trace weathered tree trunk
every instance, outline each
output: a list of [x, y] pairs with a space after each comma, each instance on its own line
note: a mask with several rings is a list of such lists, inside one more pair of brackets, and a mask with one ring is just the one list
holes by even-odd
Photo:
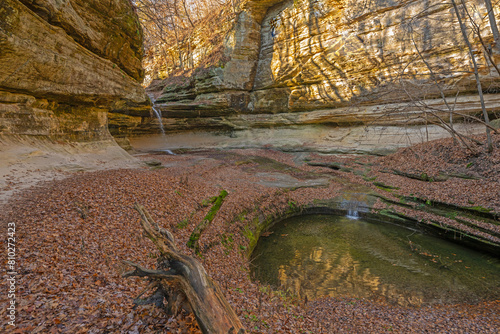
[[172, 234], [168, 231], [159, 227], [146, 210], [141, 205], [135, 205], [136, 210], [141, 214], [141, 224], [145, 234], [156, 246], [160, 252], [160, 257], [157, 270], [148, 270], [128, 261], [123, 261], [136, 269], [122, 275], [125, 277], [137, 276], [150, 278], [151, 282], [147, 289], [156, 288], [152, 297], [147, 300], [139, 301], [138, 304], [149, 304], [154, 303], [162, 307], [164, 297], [172, 304], [167, 307], [176, 311], [179, 305], [173, 304], [181, 302], [185, 298], [192, 310], [203, 333], [213, 333], [217, 334], [230, 333], [245, 333], [245, 330], [236, 314], [225, 298], [217, 284], [207, 274], [201, 263], [197, 259], [180, 253], [175, 244]]
[[[460, 28], [468, 49], [470, 58], [473, 64], [474, 72], [477, 86], [477, 90], [479, 95], [484, 118], [484, 122], [489, 125], [489, 119], [484, 100], [479, 74], [478, 67], [473, 50], [472, 46], [469, 40], [467, 33], [467, 28], [462, 20], [461, 15], [455, 0], [451, 0], [452, 5], [453, 5]], [[487, 143], [487, 151], [491, 153], [493, 151], [493, 147], [491, 135], [489, 127], [486, 127]], [[465, 4], [463, 0], [460, 1], [465, 8]]]
[[490, 23], [490, 26], [494, 40], [495, 44], [494, 50], [495, 49], [497, 53], [500, 53], [500, 33], [496, 22], [495, 15], [491, 1], [492, 0], [485, 0], [486, 7], [488, 11], [488, 15]]

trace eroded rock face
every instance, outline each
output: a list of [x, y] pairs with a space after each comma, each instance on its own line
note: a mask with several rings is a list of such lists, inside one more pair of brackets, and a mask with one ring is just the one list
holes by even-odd
[[[451, 4], [432, 0], [421, 1], [373, 0], [360, 1], [348, 0], [255, 0], [247, 2], [234, 28], [226, 37], [226, 51], [231, 60], [223, 66], [196, 73], [182, 84], [166, 85], [157, 101], [157, 109], [161, 110], [168, 130], [223, 128], [232, 130], [258, 128], [265, 118], [265, 127], [314, 124], [345, 126], [375, 123], [384, 125], [422, 124], [428, 120], [410, 116], [417, 114], [419, 107], [414, 101], [423, 99], [434, 108], [445, 110], [445, 104], [441, 97], [441, 90], [448, 98], [448, 105], [454, 105], [458, 93], [461, 111], [474, 114], [480, 114], [480, 106], [469, 57]], [[491, 111], [498, 107], [500, 78], [477, 38], [472, 40], [480, 70], [480, 77], [489, 102], [486, 107]], [[486, 48], [494, 47], [494, 43], [483, 0], [466, 1], [479, 25]], [[390, 110], [397, 111], [389, 117], [380, 118]], [[491, 59], [500, 64], [500, 57], [494, 53]], [[496, 19], [500, 21], [500, 11], [496, 11]], [[439, 80], [440, 88], [434, 83]], [[257, 116], [279, 114], [274, 116]]]
[[[253, 89], [271, 91], [282, 88], [288, 88], [288, 110], [297, 111], [321, 108], [333, 108], [356, 104], [385, 104], [427, 97], [439, 97], [439, 90], [435, 86], [429, 69], [419, 56], [419, 51], [435, 73], [446, 95], [454, 95], [458, 90], [462, 95], [474, 93], [476, 88], [466, 49], [452, 5], [436, 1], [405, 1], [383, 0], [354, 1], [350, 0], [338, 1], [319, 0], [303, 2], [288, 0], [270, 8], [262, 24], [260, 54]], [[478, 54], [483, 82], [494, 82], [494, 91], [500, 87], [498, 73], [486, 62], [484, 54]], [[482, 36], [492, 44], [491, 33], [486, 19], [482, 24]], [[468, 1], [469, 5], [478, 5], [479, 15], [485, 14], [486, 10], [480, 1]], [[257, 105], [256, 111], [262, 112], [266, 109]], [[266, 100], [266, 95], [261, 95], [259, 101]], [[478, 42], [478, 53], [482, 50]]]
[[100, 56], [109, 60], [116, 64], [137, 81], [142, 81], [144, 74], [141, 64], [143, 54], [142, 41], [142, 31], [139, 26], [134, 12], [128, 1], [119, 0], [105, 1], [70, 0], [20, 0], [26, 6], [51, 25], [60, 27], [79, 44]]
[[62, 1], [46, 0], [21, 1], [4, 0], [0, 12], [0, 135], [14, 137], [24, 136], [73, 141], [111, 140], [107, 127], [107, 111], [145, 107], [150, 103], [139, 83], [144, 76], [141, 66], [142, 48], [142, 38], [138, 21], [130, 3], [126, 0], [100, 1], [66, 0]]

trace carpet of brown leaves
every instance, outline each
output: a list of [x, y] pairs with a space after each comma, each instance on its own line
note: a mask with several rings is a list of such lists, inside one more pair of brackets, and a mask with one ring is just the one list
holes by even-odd
[[[249, 331], [257, 333], [380, 333], [384, 332], [417, 333], [495, 333], [500, 327], [500, 301], [487, 302], [476, 305], [437, 305], [418, 308], [406, 308], [381, 301], [324, 298], [306, 303], [286, 294], [276, 292], [251, 280], [246, 249], [249, 241], [242, 232], [247, 222], [239, 215], [246, 211], [248, 221], [257, 215], [281, 214], [292, 200], [300, 205], [315, 199], [334, 197], [349, 182], [357, 182], [378, 189], [357, 174], [298, 164], [293, 155], [266, 150], [237, 150], [229, 152], [203, 152], [174, 156], [167, 155], [143, 156], [142, 159], [159, 159], [166, 168], [115, 170], [76, 174], [61, 181], [47, 182], [18, 196], [3, 207], [0, 216], [2, 222], [17, 223], [19, 316], [15, 333], [199, 333], [196, 322], [191, 314], [183, 313], [171, 319], [155, 307], [133, 307], [132, 301], [145, 285], [140, 279], [123, 279], [120, 275], [126, 270], [120, 261], [128, 259], [150, 268], [154, 268], [156, 252], [151, 242], [142, 236], [138, 215], [133, 209], [134, 202], [143, 204], [159, 224], [173, 232], [181, 250], [190, 253], [185, 245], [191, 232], [209, 209], [199, 204], [224, 188], [230, 193], [213, 223], [200, 238], [200, 245], [205, 254], [200, 259], [211, 276], [215, 279]], [[451, 149], [445, 141], [414, 147], [385, 158], [365, 157], [330, 157], [311, 155], [315, 159], [338, 161], [378, 177], [385, 183], [399, 186], [402, 192], [459, 204], [473, 203], [499, 211], [499, 153], [497, 136], [497, 147], [493, 155], [467, 155]], [[259, 185], [255, 173], [262, 166], [246, 159], [253, 155], [269, 158], [294, 167], [289, 173], [298, 178], [317, 173], [333, 176], [329, 187], [286, 190]], [[420, 181], [380, 172], [389, 166], [408, 171], [435, 173], [444, 170], [466, 169], [481, 176], [481, 180], [452, 179], [438, 184]], [[0, 331], [6, 332], [6, 295], [0, 297]], [[232, 236], [234, 240], [232, 247], [219, 243], [223, 234]], [[185, 227], [178, 224], [185, 219], [189, 221]]]

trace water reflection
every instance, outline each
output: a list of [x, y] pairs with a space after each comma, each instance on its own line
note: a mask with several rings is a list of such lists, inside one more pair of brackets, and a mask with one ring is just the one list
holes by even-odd
[[266, 238], [262, 238], [254, 252], [254, 275], [261, 281], [290, 291], [298, 296], [310, 299], [322, 296], [345, 296], [363, 298], [384, 298], [391, 302], [403, 305], [419, 306], [426, 303], [475, 302], [486, 299], [497, 299], [500, 295], [500, 267], [498, 259], [474, 252], [443, 240], [421, 234], [398, 226], [350, 219], [343, 217], [317, 215], [296, 217], [286, 221], [277, 226], [272, 235]]

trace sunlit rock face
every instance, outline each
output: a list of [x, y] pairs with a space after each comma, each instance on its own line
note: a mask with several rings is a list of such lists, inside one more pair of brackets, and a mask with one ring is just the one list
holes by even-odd
[[142, 35], [138, 20], [128, 0], [100, 1], [60, 0], [34, 0], [30, 1], [4, 0], [0, 12], [0, 135], [5, 138], [44, 138], [53, 140], [84, 141], [110, 140], [107, 124], [107, 111], [143, 108], [150, 103], [140, 83], [144, 75], [141, 66], [142, 52]]
[[[175, 124], [169, 130], [222, 128], [234, 130], [261, 127], [263, 119], [266, 127], [281, 126], [285, 123], [301, 126], [316, 124], [342, 127], [367, 124], [423, 126], [437, 120], [423, 117], [421, 99], [435, 110], [449, 110], [441, 95], [447, 96], [448, 107], [460, 109], [461, 113], [480, 114], [481, 109], [467, 49], [451, 4], [432, 0], [410, 1], [382, 0], [290, 0], [284, 1], [255, 0], [247, 2], [233, 29], [225, 37], [225, 51], [230, 61], [221, 66], [197, 72], [180, 84], [162, 86], [157, 81], [153, 86], [159, 96], [157, 109], [161, 110], [167, 124]], [[483, 87], [488, 99], [487, 107], [491, 112], [500, 106], [500, 76], [490, 62], [500, 62], [498, 54], [488, 58], [478, 38], [471, 37]], [[483, 0], [466, 1], [480, 28], [480, 33], [486, 48], [494, 47], [494, 43]], [[438, 112], [438, 116], [448, 119], [447, 112]], [[496, 11], [496, 19], [500, 21], [500, 11]], [[278, 113], [282, 116], [259, 116]]]
[[[379, 0], [355, 1], [351, 0], [337, 1], [320, 0], [302, 1], [288, 0], [270, 8], [262, 24], [260, 53], [253, 90], [266, 91], [257, 96], [254, 111], [266, 112], [268, 97], [283, 96], [283, 109], [294, 111], [372, 104], [384, 104], [422, 98], [439, 97], [440, 93], [434, 83], [429, 69], [419, 55], [424, 56], [447, 96], [459, 93], [463, 95], [474, 93], [476, 85], [465, 46], [452, 4], [435, 1], [407, 1]], [[488, 63], [478, 43], [476, 43], [477, 58], [484, 83], [492, 92], [500, 88], [498, 73]], [[492, 44], [488, 19], [481, 21], [481, 35]], [[487, 12], [480, 1], [469, 1], [469, 6], [476, 5], [478, 10], [477, 15], [484, 16]]]

